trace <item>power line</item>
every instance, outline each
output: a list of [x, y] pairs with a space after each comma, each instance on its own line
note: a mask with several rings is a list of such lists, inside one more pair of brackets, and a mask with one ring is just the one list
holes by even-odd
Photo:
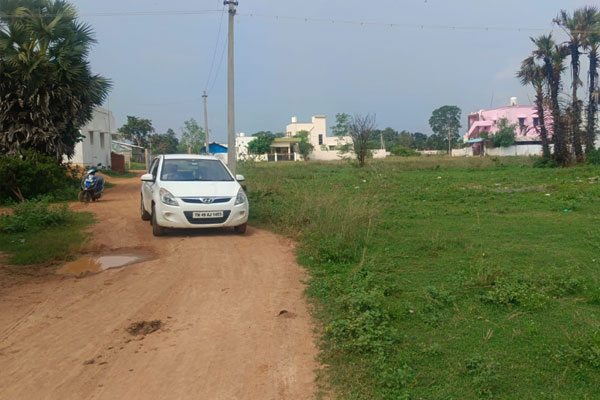
[[217, 51], [218, 46], [222, 27], [224, 12], [225, 8], [224, 6], [221, 12], [221, 16], [218, 30], [217, 37], [214, 49], [210, 68], [205, 87], [205, 92], [208, 88], [213, 69]]
[[214, 78], [211, 86], [209, 90], [208, 89], [208, 93], [211, 93], [216, 83], [218, 77], [221, 70], [221, 66], [224, 58], [225, 51], [227, 48], [227, 42], [224, 42], [221, 54], [219, 63], [215, 72]]
[[[140, 16], [169, 16], [192, 15], [199, 15], [216, 13], [220, 13], [224, 10], [209, 10], [180, 10], [146, 11], [113, 12], [105, 12], [89, 13], [77, 14], [76, 17], [117, 17]], [[0, 17], [5, 18], [27, 18], [41, 16], [37, 13], [10, 14], [0, 13]], [[60, 14], [42, 14], [43, 17], [54, 17], [61, 16]]]
[[493, 31], [516, 32], [553, 32], [555, 29], [532, 27], [508, 27], [498, 26], [494, 27], [480, 26], [441, 25], [412, 24], [396, 23], [373, 22], [356, 20], [340, 20], [328, 18], [318, 18], [261, 14], [247, 13], [237, 13], [241, 17], [270, 19], [282, 22], [296, 22], [313, 23], [325, 25], [351, 25], [365, 27], [381, 27], [405, 29], [432, 30], [476, 31]]

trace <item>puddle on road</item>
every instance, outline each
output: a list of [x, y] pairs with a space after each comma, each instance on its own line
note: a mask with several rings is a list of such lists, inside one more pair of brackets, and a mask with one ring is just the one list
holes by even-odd
[[57, 270], [58, 275], [76, 276], [79, 277], [89, 274], [97, 273], [112, 268], [117, 268], [147, 260], [151, 258], [148, 254], [119, 254], [117, 255], [105, 255], [93, 257], [86, 256], [74, 261], [67, 263]]

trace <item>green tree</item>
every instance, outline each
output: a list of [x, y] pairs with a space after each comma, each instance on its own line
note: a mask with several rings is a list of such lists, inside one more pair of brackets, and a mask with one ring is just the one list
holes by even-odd
[[545, 118], [545, 109], [546, 99], [544, 93], [544, 67], [536, 64], [535, 58], [532, 56], [527, 58], [522, 62], [521, 69], [517, 72], [517, 76], [520, 80], [522, 85], [532, 85], [536, 93], [535, 101], [537, 112], [539, 127], [538, 129], [542, 144], [542, 151], [544, 159], [549, 159], [551, 156]]
[[118, 131], [123, 138], [133, 141], [137, 146], [147, 147], [147, 142], [148, 136], [155, 131], [153, 126], [151, 120], [142, 118], [138, 118], [134, 116], [127, 116], [127, 122], [123, 126], [118, 129]]
[[153, 154], [172, 154], [177, 153], [179, 141], [176, 136], [174, 131], [169, 128], [166, 133], [162, 134], [155, 134], [150, 136], [151, 150]]
[[564, 119], [560, 107], [559, 97], [561, 85], [561, 77], [564, 70], [564, 62], [570, 51], [564, 46], [557, 45], [552, 38], [551, 34], [547, 35], [542, 35], [536, 38], [530, 38], [536, 47], [533, 52], [534, 59], [542, 61], [544, 70], [544, 78], [546, 83], [547, 89], [550, 94], [550, 102], [552, 113], [552, 140], [554, 144], [554, 158], [559, 165], [567, 165], [569, 161], [569, 156], [567, 148], [567, 143], [564, 126]]
[[261, 131], [254, 134], [255, 139], [248, 143], [248, 151], [252, 154], [265, 154], [270, 152], [270, 148], [271, 144], [275, 138], [275, 135], [269, 131], [265, 132]]
[[595, 24], [597, 16], [596, 8], [590, 7], [585, 7], [576, 10], [571, 16], [567, 11], [562, 10], [554, 22], [562, 28], [568, 36], [569, 40], [566, 45], [569, 51], [571, 60], [572, 84], [570, 130], [571, 131], [573, 148], [576, 156], [577, 162], [584, 162], [582, 145], [583, 141], [583, 133], [581, 129], [582, 117], [582, 106], [581, 102], [578, 98], [578, 87], [583, 84], [579, 77], [581, 49], [587, 44], [591, 28]]
[[179, 151], [186, 154], [189, 150], [193, 154], [199, 154], [205, 145], [205, 134], [202, 128], [198, 124], [194, 118], [190, 118], [190, 119], [184, 122], [184, 126], [182, 129], [182, 137], [179, 144]]
[[498, 121], [498, 126], [499, 130], [491, 137], [492, 143], [495, 147], [509, 147], [515, 143], [515, 137], [516, 125], [509, 125], [507, 118], [503, 118]]
[[600, 40], [600, 10], [594, 7], [595, 21], [589, 32], [585, 46], [588, 53], [589, 66], [588, 77], [588, 98], [586, 132], [585, 142], [586, 144], [586, 154], [589, 154], [595, 147], [595, 142], [596, 134], [595, 129], [598, 110], [598, 99], [600, 92], [597, 92], [598, 88], [598, 74], [599, 62]]
[[348, 135], [348, 128], [351, 121], [351, 116], [345, 113], [339, 113], [335, 115], [336, 120], [336, 124], [331, 127], [332, 135], [340, 137]]
[[414, 133], [413, 134], [413, 140], [412, 144], [414, 149], [420, 150], [424, 150], [427, 139], [427, 135], [424, 134], [420, 132], [416, 132]]
[[432, 115], [429, 120], [429, 124], [434, 133], [433, 136], [437, 136], [436, 141], [435, 139], [436, 144], [443, 142], [445, 143], [450, 155], [452, 146], [456, 143], [459, 137], [459, 130], [461, 126], [460, 121], [461, 115], [461, 111], [459, 107], [446, 105], [433, 111]]
[[62, 160], [63, 155], [73, 157], [75, 144], [82, 139], [78, 129], [92, 119], [93, 108], [103, 103], [111, 85], [107, 79], [92, 73], [87, 59], [91, 46], [96, 42], [91, 27], [77, 20], [75, 7], [65, 1], [39, 0], [1, 0], [0, 5], [0, 100], [0, 154], [18, 154], [25, 150], [32, 150]]
[[304, 160], [306, 160], [312, 151], [313, 151], [314, 147], [310, 142], [309, 139], [309, 132], [304, 130], [297, 132], [296, 137], [300, 138], [300, 142], [298, 144], [298, 150]]

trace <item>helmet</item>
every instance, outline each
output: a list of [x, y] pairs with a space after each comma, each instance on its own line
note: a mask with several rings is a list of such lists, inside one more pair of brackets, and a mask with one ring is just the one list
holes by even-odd
[[89, 170], [88, 169], [87, 174], [89, 174], [94, 175], [97, 171], [97, 169], [95, 168], [93, 168]]

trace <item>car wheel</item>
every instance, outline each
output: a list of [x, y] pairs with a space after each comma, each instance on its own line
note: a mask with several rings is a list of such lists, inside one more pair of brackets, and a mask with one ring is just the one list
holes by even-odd
[[140, 203], [141, 215], [141, 219], [144, 221], [148, 221], [151, 219], [151, 215], [144, 209], [143, 201], [143, 197], [142, 196]]
[[162, 236], [166, 233], [164, 227], [159, 226], [157, 222], [156, 215], [155, 207], [153, 205], [152, 210], [152, 227], [153, 235], [156, 236]]
[[246, 232], [247, 224], [245, 223], [241, 225], [239, 225], [234, 227], [234, 231], [237, 233], [242, 234]]

